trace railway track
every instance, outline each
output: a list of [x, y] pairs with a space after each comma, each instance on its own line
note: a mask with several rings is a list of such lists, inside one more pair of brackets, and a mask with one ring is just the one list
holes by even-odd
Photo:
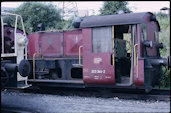
[[[103, 88], [99, 89], [95, 88], [87, 88], [83, 89], [79, 88], [61, 88], [43, 87], [31, 87], [27, 89], [6, 89], [2, 92], [7, 92], [2, 94], [7, 94], [13, 96], [18, 95], [24, 96], [26, 94], [28, 98], [28, 95], [36, 94], [40, 95], [39, 94], [47, 95], [45, 96], [47, 97], [51, 95], [55, 95], [62, 96], [67, 97], [65, 96], [72, 97], [73, 95], [73, 99], [75, 96], [84, 97], [95, 97], [99, 99], [101, 98], [102, 99], [106, 98], [105, 100], [109, 100], [107, 98], [112, 98], [116, 101], [120, 101], [129, 100], [133, 101], [136, 100], [140, 102], [140, 100], [147, 102], [155, 103], [158, 101], [170, 102], [170, 90], [162, 89], [154, 89], [148, 94], [143, 90], [138, 89], [140, 90], [126, 89], [109, 89]], [[32, 110], [32, 107], [27, 107], [27, 108], [20, 106], [22, 107], [16, 106], [12, 106], [12, 108], [10, 104], [8, 105], [1, 105], [1, 111], [4, 113], [31, 113], [32, 111], [35, 112], [33, 108]], [[39, 109], [41, 108], [37, 108], [35, 109]], [[12, 98], [14, 97], [10, 97]], [[15, 96], [14, 98], [16, 98]], [[48, 104], [50, 104], [49, 102]], [[2, 97], [3, 99], [3, 96]]]
[[119, 88], [115, 89], [105, 88], [83, 88], [85, 89], [79, 88], [63, 88], [45, 87], [29, 87], [31, 88], [23, 89], [8, 89], [8, 91], [15, 92], [28, 93], [41, 94], [45, 94], [67, 96], [75, 96], [90, 97], [107, 98], [112, 98], [127, 99], [139, 100], [150, 101], [170, 101], [170, 90], [168, 89], [154, 89], [149, 93], [148, 94], [142, 89], [133, 89]]
[[1, 112], [4, 113], [32, 113], [32, 112], [25, 110], [21, 110], [21, 108], [11, 107], [6, 107], [8, 106], [4, 107], [5, 106], [1, 107]]

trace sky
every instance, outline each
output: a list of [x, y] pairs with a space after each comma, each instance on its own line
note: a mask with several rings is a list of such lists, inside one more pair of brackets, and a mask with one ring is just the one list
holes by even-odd
[[[128, 1], [128, 7], [134, 12], [144, 12], [148, 11], [153, 12], [159, 12], [161, 8], [166, 7], [170, 8], [170, 2], [168, 1]], [[93, 2], [89, 1], [85, 2], [87, 1], [82, 2], [80, 1], [81, 2], [76, 2], [77, 4], [78, 10], [92, 10], [92, 8], [95, 12], [95, 14], [96, 14], [100, 13], [97, 11], [101, 8], [102, 8], [103, 3], [101, 0], [100, 2], [94, 1]], [[24, 2], [1, 2], [1, 7], [6, 7], [15, 8], [19, 6], [19, 5], [23, 3]], [[59, 2], [53, 2], [54, 5], [59, 5], [59, 4]], [[63, 5], [61, 4], [60, 4], [61, 7]]]

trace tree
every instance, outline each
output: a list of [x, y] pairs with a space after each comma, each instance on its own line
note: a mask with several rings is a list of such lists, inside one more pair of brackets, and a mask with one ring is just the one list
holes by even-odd
[[46, 29], [57, 29], [61, 27], [61, 26], [57, 25], [60, 24], [61, 20], [61, 14], [60, 16], [61, 10], [56, 8], [54, 5], [50, 4], [45, 4], [38, 2], [25, 2], [19, 6], [14, 12], [15, 13], [20, 15], [24, 18], [23, 19], [25, 26], [27, 32], [29, 33], [33, 31], [33, 32], [38, 31], [38, 27], [37, 27], [40, 23], [44, 24]]
[[[168, 57], [166, 56], [170, 56], [170, 16], [167, 14], [166, 14], [159, 12], [160, 13], [155, 14], [159, 22], [161, 29], [161, 31], [159, 33], [159, 41], [163, 43], [164, 48], [162, 49], [160, 49], [161, 57], [166, 58]], [[167, 69], [163, 67], [162, 70], [163, 75], [162, 76], [161, 86], [164, 87], [170, 87], [170, 70], [167, 70]]]
[[105, 1], [102, 8], [100, 10], [101, 15], [105, 15], [118, 14], [116, 13], [120, 10], [123, 10], [125, 12], [129, 12], [127, 13], [132, 12], [128, 9], [130, 8], [127, 8], [126, 4], [127, 6], [127, 2], [125, 1]]

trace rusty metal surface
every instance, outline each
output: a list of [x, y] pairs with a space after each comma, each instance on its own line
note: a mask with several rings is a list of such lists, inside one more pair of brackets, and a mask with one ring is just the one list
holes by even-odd
[[80, 25], [80, 28], [92, 27], [105, 26], [115, 25], [130, 24], [136, 24], [145, 22], [150, 20], [150, 16], [154, 15], [153, 14], [149, 12], [144, 12], [140, 13], [130, 13], [124, 14], [114, 15], [98, 16], [89, 16], [84, 18]]
[[29, 57], [33, 58], [34, 53], [39, 53], [39, 43], [38, 45], [39, 39], [38, 41], [39, 37], [39, 34], [37, 33], [32, 33], [34, 34], [29, 34], [28, 37], [28, 45]]

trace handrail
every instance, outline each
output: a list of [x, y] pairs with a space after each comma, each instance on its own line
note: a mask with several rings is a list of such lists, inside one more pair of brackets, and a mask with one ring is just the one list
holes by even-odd
[[[35, 81], [35, 58], [36, 54], [40, 54], [38, 53], [34, 53], [33, 56], [33, 78]], [[42, 56], [42, 58], [43, 58], [43, 57]]]
[[35, 55], [38, 53], [34, 53], [33, 56], [33, 78], [35, 81]]
[[[21, 20], [20, 19], [22, 27], [23, 28], [24, 36], [26, 36], [26, 34], [24, 26], [23, 20], [21, 15], [11, 13], [5, 12], [1, 12], [1, 15], [7, 15], [16, 16], [16, 20], [17, 20], [18, 16]], [[15, 23], [15, 27], [18, 27], [16, 25]], [[16, 22], [16, 23], [17, 23], [18, 22]]]
[[[136, 56], [135, 48], [136, 48], [136, 46], [138, 46], [138, 44], [136, 44], [134, 45], [134, 65], [137, 65], [137, 79], [138, 79], [138, 53], [137, 53], [137, 56]], [[136, 58], [135, 58], [136, 57]], [[137, 64], [136, 64], [137, 63]]]
[[15, 49], [14, 47], [14, 51], [17, 55], [17, 40], [16, 36], [17, 30], [17, 24], [18, 16], [16, 16], [15, 24], [14, 35], [14, 43]]
[[139, 75], [138, 70], [138, 52], [137, 54], [137, 80]]
[[20, 16], [20, 15], [7, 12], [1, 12], [1, 15], [11, 15], [16, 16]]
[[113, 39], [112, 44], [112, 49], [113, 47], [112, 52], [113, 52], [112, 57], [113, 67], [115, 65], [115, 61], [114, 52], [114, 26], [112, 26], [112, 41]]
[[84, 46], [79, 46], [79, 65], [81, 65], [81, 48]]

